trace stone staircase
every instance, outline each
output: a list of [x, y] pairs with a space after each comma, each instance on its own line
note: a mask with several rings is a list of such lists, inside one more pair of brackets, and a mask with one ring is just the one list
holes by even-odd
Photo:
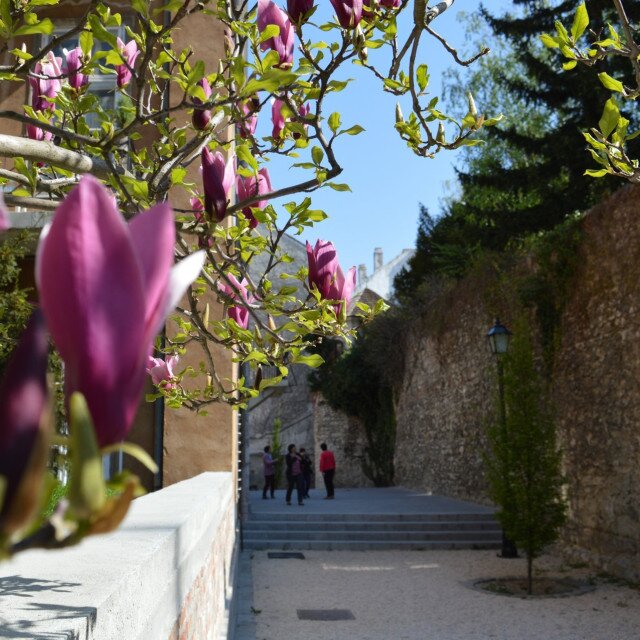
[[293, 512], [289, 513], [252, 513], [243, 525], [243, 544], [245, 549], [296, 550], [415, 550], [486, 549], [500, 548], [502, 531], [492, 513], [366, 514], [310, 514]]

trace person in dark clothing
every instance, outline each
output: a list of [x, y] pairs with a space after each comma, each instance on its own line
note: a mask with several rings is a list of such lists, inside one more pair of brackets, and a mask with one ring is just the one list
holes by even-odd
[[270, 490], [270, 496], [273, 500], [275, 496], [275, 463], [271, 454], [269, 445], [264, 447], [263, 460], [263, 468], [265, 483], [264, 481], [263, 494], [263, 499], [267, 500], [267, 491]]
[[285, 457], [286, 467], [286, 475], [288, 484], [286, 496], [286, 504], [291, 506], [291, 496], [295, 485], [297, 493], [298, 505], [302, 506], [304, 504], [303, 499], [304, 492], [303, 489], [303, 480], [301, 458], [297, 452], [294, 444], [288, 446], [288, 452]]
[[309, 491], [311, 487], [312, 462], [309, 456], [306, 452], [305, 448], [301, 447], [300, 450], [301, 461], [303, 480], [303, 492], [304, 498], [310, 498]]
[[322, 452], [320, 457], [319, 468], [323, 476], [327, 495], [324, 499], [334, 499], [334, 483], [333, 483], [336, 465], [333, 452], [329, 450], [325, 442], [320, 445]]

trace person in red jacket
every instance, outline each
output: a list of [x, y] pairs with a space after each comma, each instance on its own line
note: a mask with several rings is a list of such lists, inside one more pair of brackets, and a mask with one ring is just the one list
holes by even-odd
[[320, 456], [319, 467], [320, 471], [323, 475], [327, 495], [324, 499], [334, 499], [334, 477], [336, 465], [333, 452], [329, 450], [326, 443], [322, 443], [320, 446], [322, 452]]

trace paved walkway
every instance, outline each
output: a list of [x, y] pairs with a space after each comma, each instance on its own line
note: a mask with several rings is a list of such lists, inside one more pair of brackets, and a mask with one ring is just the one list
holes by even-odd
[[[594, 591], [578, 596], [559, 598], [531, 599], [510, 598], [470, 589], [470, 583], [483, 578], [526, 574], [525, 559], [505, 560], [496, 557], [495, 551], [304, 551], [305, 559], [270, 559], [266, 550], [243, 553], [242, 568], [245, 579], [238, 595], [240, 623], [234, 640], [278, 640], [304, 638], [327, 640], [640, 640], [640, 591], [600, 578]], [[278, 491], [276, 500], [262, 501], [260, 492], [250, 492], [250, 510], [255, 513], [325, 513], [333, 517], [340, 514], [373, 513], [412, 515], [424, 513], [486, 513], [490, 508], [397, 488], [338, 490], [334, 501], [322, 500], [323, 491], [315, 490], [304, 507], [284, 505], [284, 492]], [[589, 572], [563, 563], [560, 559], [546, 555], [537, 562], [537, 575], [590, 578]], [[353, 619], [328, 621], [303, 620], [304, 610], [337, 610], [348, 610]]]
[[472, 503], [409, 490], [399, 487], [385, 488], [337, 489], [335, 500], [324, 500], [325, 491], [321, 489], [310, 490], [311, 499], [305, 500], [305, 505], [301, 507], [296, 504], [295, 493], [292, 507], [285, 504], [285, 490], [277, 490], [275, 499], [262, 500], [262, 491], [249, 491], [249, 505], [250, 513], [296, 514], [301, 513], [334, 515], [347, 514], [391, 514], [406, 515], [448, 513], [491, 513], [494, 509]]

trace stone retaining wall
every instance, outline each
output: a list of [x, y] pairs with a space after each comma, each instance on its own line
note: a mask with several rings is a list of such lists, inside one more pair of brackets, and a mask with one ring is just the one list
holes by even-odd
[[[582, 222], [583, 235], [579, 264], [560, 323], [561, 340], [556, 351], [553, 373], [553, 387], [559, 439], [563, 449], [570, 520], [562, 535], [562, 545], [572, 554], [620, 576], [637, 581], [640, 575], [640, 187], [626, 187], [588, 213]], [[490, 414], [495, 386], [495, 363], [487, 349], [485, 334], [493, 322], [481, 281], [462, 281], [452, 295], [439, 331], [415, 331], [407, 360], [408, 364], [397, 406], [396, 483], [408, 487], [481, 502], [488, 502], [482, 462], [486, 418]]]
[[2, 614], [0, 618], [0, 638], [72, 638], [76, 640], [217, 640], [228, 637], [229, 611], [235, 578], [236, 550], [236, 517], [232, 473], [205, 473], [135, 500], [122, 526], [111, 534], [89, 538], [75, 548], [59, 551], [29, 551], [1, 564]]

